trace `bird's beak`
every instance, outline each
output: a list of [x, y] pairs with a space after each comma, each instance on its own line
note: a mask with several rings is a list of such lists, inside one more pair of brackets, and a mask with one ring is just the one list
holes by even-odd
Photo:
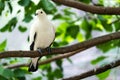
[[37, 13], [35, 13], [35, 16], [39, 14]]

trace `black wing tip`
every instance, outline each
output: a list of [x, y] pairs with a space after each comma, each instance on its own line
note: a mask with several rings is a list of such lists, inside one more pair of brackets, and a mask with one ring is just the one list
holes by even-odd
[[28, 69], [29, 72], [36, 72], [38, 69], [38, 64], [35, 68], [31, 62]]
[[31, 72], [36, 72], [38, 70], [34, 68], [29, 68], [28, 71]]

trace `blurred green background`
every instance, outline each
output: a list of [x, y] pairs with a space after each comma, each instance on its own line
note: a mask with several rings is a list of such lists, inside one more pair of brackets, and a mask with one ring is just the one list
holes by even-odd
[[[48, 18], [49, 18], [56, 28], [56, 38], [52, 46], [53, 47], [59, 47], [73, 44], [79, 42], [80, 42], [99, 36], [119, 31], [120, 27], [120, 16], [118, 15], [103, 15], [93, 14], [69, 7], [56, 3], [55, 3], [50, 0], [0, 0], [0, 52], [14, 50], [29, 50], [29, 32], [30, 26], [34, 20], [34, 14], [36, 10], [41, 8], [48, 14]], [[120, 58], [119, 55], [119, 51], [120, 41], [118, 40], [113, 40], [108, 42], [89, 49], [79, 54], [78, 54], [66, 59], [54, 61], [54, 62], [42, 65], [39, 66], [39, 70], [35, 73], [31, 73], [27, 71], [27, 67], [22, 67], [14, 69], [7, 69], [3, 67], [5, 66], [20, 63], [25, 63], [27, 60], [29, 64], [29, 59], [27, 58], [9, 58], [1, 59], [0, 62], [0, 80], [56, 80], [65, 77], [70, 77], [89, 70], [99, 66], [102, 66]], [[111, 70], [107, 71], [98, 75], [83, 79], [84, 80], [120, 80], [120, 76], [119, 78], [120, 72], [119, 67], [116, 68]], [[120, 0], [77, 0], [84, 3], [85, 3], [89, 5], [96, 5], [104, 7], [120, 7]], [[51, 56], [47, 56], [42, 58], [42, 60], [45, 60], [52, 57], [52, 54]]]

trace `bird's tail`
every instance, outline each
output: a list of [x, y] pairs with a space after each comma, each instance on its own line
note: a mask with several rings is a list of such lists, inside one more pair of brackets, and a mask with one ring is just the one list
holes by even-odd
[[39, 57], [35, 57], [37, 58], [32, 58], [31, 62], [30, 62], [28, 71], [30, 72], [34, 72], [37, 71], [38, 67], [38, 60], [41, 58]]

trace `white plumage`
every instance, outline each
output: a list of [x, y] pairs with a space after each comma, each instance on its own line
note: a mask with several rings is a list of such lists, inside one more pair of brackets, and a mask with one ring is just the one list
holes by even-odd
[[[36, 11], [36, 18], [34, 22], [31, 26], [30, 33], [30, 47], [34, 48], [33, 49], [33, 50], [37, 50], [39, 48], [40, 49], [44, 49], [50, 46], [53, 41], [54, 41], [55, 35], [55, 31], [54, 27], [51, 22], [47, 19], [47, 16], [45, 12], [41, 9], [40, 9]], [[39, 57], [35, 57], [37, 58], [32, 58], [32, 60], [29, 67], [29, 71], [36, 71], [38, 67], [38, 63]]]

